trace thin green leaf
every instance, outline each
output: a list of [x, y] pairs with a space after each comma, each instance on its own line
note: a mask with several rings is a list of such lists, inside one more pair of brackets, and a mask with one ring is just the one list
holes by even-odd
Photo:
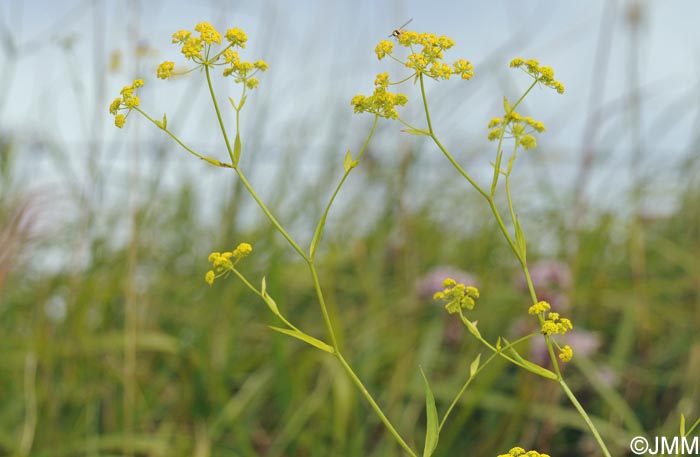
[[513, 346], [510, 346], [510, 343], [507, 339], [503, 338], [504, 341], [508, 347], [508, 352], [511, 357], [517, 362], [519, 366], [533, 373], [549, 379], [556, 380], [558, 379], [556, 374], [549, 370], [531, 362], [525, 359], [517, 352]]
[[266, 281], [264, 276], [262, 280], [261, 291], [261, 295], [263, 299], [268, 306], [271, 311], [278, 317], [283, 318], [278, 308], [274, 299], [267, 294], [266, 289]]
[[522, 363], [522, 367], [529, 371], [533, 373], [552, 380], [556, 380], [558, 379], [557, 375], [553, 372], [527, 360], [523, 359], [521, 363]]
[[207, 157], [201, 157], [202, 159], [211, 164], [219, 167], [222, 166], [221, 162], [215, 159]]
[[464, 324], [467, 328], [470, 333], [479, 339], [481, 339], [482, 338], [479, 331], [477, 327], [478, 321], [471, 322], [462, 315], [460, 315], [461, 318]]
[[237, 168], [239, 161], [242, 147], [239, 133], [237, 133], [235, 139], [234, 145], [233, 162], [233, 166]]
[[521, 259], [525, 262], [527, 252], [525, 236], [519, 221], [519, 217], [516, 217], [514, 222], [516, 243], [520, 251]]
[[333, 347], [316, 338], [296, 330], [291, 329], [287, 329], [271, 326], [269, 326], [272, 330], [291, 336], [307, 343], [315, 347], [331, 354], [334, 354], [335, 351]]
[[421, 368], [420, 370], [425, 384], [426, 406], [426, 433], [423, 457], [430, 457], [437, 447], [439, 436], [439, 426], [438, 415], [434, 397], [425, 374]]
[[692, 434], [696, 427], [697, 428], [699, 424], [700, 426], [700, 418], [697, 419], [699, 420], [696, 420], [687, 432], [687, 436], [688, 435]]
[[507, 98], [507, 97], [504, 96], [503, 104], [505, 113], [508, 114], [510, 114], [512, 110], [512, 107], [509, 102]]
[[506, 344], [507, 350], [510, 356], [514, 358], [516, 361], [521, 362], [521, 363], [526, 361], [517, 351], [513, 346], [512, 347], [510, 343], [504, 336], [503, 340]]
[[163, 129], [167, 128], [167, 117], [165, 113], [164, 114], [162, 120], [162, 127]]
[[345, 156], [343, 166], [344, 164], [344, 169], [346, 173], [350, 171], [353, 167], [353, 160], [352, 155], [350, 150], [349, 148]]
[[514, 154], [509, 158], [507, 165], [507, 170], [505, 174], [510, 175], [510, 174], [512, 171], [514, 162], [517, 156], [518, 155]]
[[428, 131], [420, 129], [416, 129], [410, 128], [409, 129], [405, 129], [401, 131], [407, 133], [414, 135], [423, 136], [429, 136], [430, 134]]
[[685, 429], [685, 418], [683, 414], [681, 412], [680, 419], [680, 436], [682, 437], [686, 436]]
[[478, 370], [480, 363], [480, 358], [481, 354], [479, 353], [475, 359], [473, 361], [470, 366], [470, 377], [474, 377]]
[[231, 104], [234, 109], [234, 110], [238, 110], [238, 108], [236, 104], [232, 98], [230, 97], [228, 97], [229, 100]]

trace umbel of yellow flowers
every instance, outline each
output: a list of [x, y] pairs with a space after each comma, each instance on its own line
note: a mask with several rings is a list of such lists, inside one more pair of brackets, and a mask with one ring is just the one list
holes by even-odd
[[225, 252], [212, 252], [208, 258], [208, 262], [212, 264], [212, 269], [205, 274], [205, 281], [211, 286], [217, 278], [227, 274], [234, 269], [235, 265], [243, 258], [248, 256], [252, 252], [253, 248], [251, 244], [247, 243], [240, 243], [233, 251]]
[[[254, 76], [259, 72], [265, 72], [268, 68], [268, 64], [262, 60], [252, 62], [242, 61], [236, 48], [243, 49], [247, 40], [247, 36], [244, 31], [238, 28], [228, 29], [224, 36], [227, 42], [226, 46], [217, 52], [214, 46], [222, 46], [223, 36], [209, 23], [203, 22], [196, 25], [194, 29], [198, 36], [187, 30], [179, 30], [172, 35], [172, 43], [180, 46], [180, 51], [185, 58], [196, 65], [192, 68], [185, 69], [176, 73], [174, 61], [163, 61], [156, 70], [157, 77], [165, 80], [177, 75], [188, 73], [197, 68], [204, 67], [211, 68], [219, 66], [223, 68], [223, 77], [233, 77], [235, 83], [243, 83], [247, 89], [253, 90], [259, 86], [259, 80]], [[137, 79], [131, 86], [127, 86], [122, 89], [121, 95], [110, 104], [110, 112], [115, 118], [115, 125], [121, 129], [124, 125], [128, 116], [134, 108], [139, 111], [139, 99], [136, 95], [136, 89], [144, 84], [143, 79]]]

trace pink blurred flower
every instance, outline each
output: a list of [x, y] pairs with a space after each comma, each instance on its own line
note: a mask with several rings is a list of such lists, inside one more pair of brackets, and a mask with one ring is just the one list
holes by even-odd
[[420, 278], [416, 286], [416, 293], [419, 298], [424, 299], [432, 299], [434, 293], [444, 289], [442, 283], [445, 278], [452, 278], [458, 283], [462, 283], [466, 285], [478, 287], [476, 279], [472, 274], [452, 266], [443, 265], [431, 269], [427, 274]]
[[[562, 262], [554, 260], [546, 260], [533, 263], [529, 268], [530, 275], [538, 297], [540, 299], [548, 302], [559, 311], [566, 311], [569, 306], [569, 302], [567, 292], [572, 282], [572, 278], [570, 269], [568, 265]], [[518, 287], [522, 290], [527, 291], [527, 284], [524, 277], [520, 276], [517, 283]]]

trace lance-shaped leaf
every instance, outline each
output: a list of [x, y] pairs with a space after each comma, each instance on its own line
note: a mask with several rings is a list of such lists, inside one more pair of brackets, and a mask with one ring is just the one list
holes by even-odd
[[343, 162], [345, 172], [349, 172], [356, 165], [353, 161], [353, 160], [350, 149], [348, 149], [344, 159], [344, 164]]
[[263, 276], [261, 287], [261, 294], [263, 299], [273, 313], [280, 318], [284, 320], [277, 306], [275, 300], [267, 294], [266, 289], [266, 280]]
[[480, 362], [480, 354], [481, 356], [480, 352], [475, 359], [473, 361], [470, 366], [470, 377], [473, 378], [476, 374], [479, 368]]
[[527, 249], [526, 248], [526, 241], [525, 236], [522, 230], [518, 217], [516, 217], [514, 223], [516, 244], [520, 252], [521, 260], [524, 261], [526, 260]]
[[237, 168], [239, 161], [242, 147], [239, 133], [236, 133], [234, 144], [233, 161], [232, 165]]
[[269, 326], [272, 330], [291, 336], [307, 343], [315, 347], [331, 354], [334, 354], [334, 348], [320, 340], [297, 330], [280, 328], [279, 327]]
[[434, 397], [425, 374], [421, 368], [420, 370], [425, 384], [426, 406], [426, 433], [423, 457], [430, 457], [437, 447], [439, 436], [439, 426], [437, 410]]

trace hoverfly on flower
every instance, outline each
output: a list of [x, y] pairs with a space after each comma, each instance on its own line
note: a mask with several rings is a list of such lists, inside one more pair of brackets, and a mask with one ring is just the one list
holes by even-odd
[[397, 39], [398, 39], [403, 31], [403, 30], [408, 24], [412, 22], [413, 18], [410, 18], [409, 20], [399, 27], [392, 32], [388, 37], [392, 37], [392, 36]]

